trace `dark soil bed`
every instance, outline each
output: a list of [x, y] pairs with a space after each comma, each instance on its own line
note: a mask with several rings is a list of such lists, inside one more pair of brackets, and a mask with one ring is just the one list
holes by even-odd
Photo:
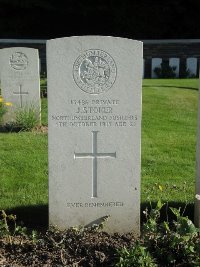
[[134, 244], [134, 238], [132, 234], [128, 234], [124, 235], [116, 234], [111, 235], [107, 233], [90, 230], [69, 229], [69, 230], [62, 232], [51, 230], [41, 235], [34, 241], [24, 236], [7, 237], [0, 239], [0, 266], [5, 267], [18, 267], [22, 266], [49, 267], [71, 266], [74, 267], [83, 266], [87, 267], [108, 266], [114, 266], [117, 259], [116, 254], [117, 254], [117, 250], [125, 246], [129, 247]]

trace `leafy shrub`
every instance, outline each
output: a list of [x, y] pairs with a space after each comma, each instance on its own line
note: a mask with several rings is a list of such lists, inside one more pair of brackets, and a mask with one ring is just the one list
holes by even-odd
[[33, 128], [39, 124], [39, 119], [40, 115], [38, 111], [34, 106], [35, 105], [29, 105], [31, 106], [26, 106], [23, 108], [21, 108], [17, 109], [15, 113], [16, 117], [15, 123], [16, 125], [17, 126], [21, 128], [21, 130], [26, 131], [33, 129]]
[[198, 235], [199, 231], [188, 217], [185, 217], [180, 214], [180, 209], [170, 208], [171, 212], [176, 216], [176, 220], [170, 223], [165, 221], [159, 224], [158, 222], [160, 215], [160, 211], [163, 205], [159, 200], [155, 209], [152, 209], [149, 213], [146, 209], [145, 213], [147, 220], [143, 227], [143, 233], [144, 245], [148, 248], [150, 252], [157, 260], [162, 266], [176, 266], [179, 264], [184, 264], [180, 266], [200, 266], [200, 250], [199, 237]]
[[180, 208], [168, 208], [177, 219], [169, 223], [168, 221], [160, 222], [160, 212], [164, 205], [161, 201], [158, 201], [156, 207], [149, 210], [145, 209], [146, 221], [142, 228], [142, 235], [132, 248], [124, 248], [118, 251], [118, 261], [116, 265], [118, 267], [146, 266], [150, 267], [161, 266], [185, 266], [189, 267], [196, 266], [200, 266], [200, 237], [199, 235], [200, 229], [196, 228], [190, 219], [181, 215]]
[[169, 63], [165, 61], [164, 61], [161, 63], [161, 67], [158, 67], [154, 68], [154, 71], [158, 78], [175, 78], [176, 76], [175, 69], [176, 71], [176, 66], [169, 66]]
[[191, 71], [185, 66], [187, 65], [184, 65], [182, 70], [180, 78], [194, 78], [192, 74], [191, 75]]
[[136, 242], [135, 246], [132, 248], [128, 250], [127, 248], [124, 248], [118, 251], [119, 255], [120, 258], [118, 264], [117, 262], [116, 267], [139, 267], [137, 266], [144, 267], [156, 267], [157, 265], [154, 260], [151, 256], [149, 252], [148, 253], [147, 248], [141, 245], [140, 242]]
[[9, 241], [9, 244], [12, 245], [14, 236], [28, 237], [34, 242], [37, 240], [38, 235], [36, 231], [34, 230], [32, 230], [31, 234], [28, 234], [28, 232], [27, 228], [20, 225], [17, 225], [16, 220], [16, 215], [10, 214], [9, 215], [3, 210], [1, 210], [0, 219], [0, 238], [6, 237]]

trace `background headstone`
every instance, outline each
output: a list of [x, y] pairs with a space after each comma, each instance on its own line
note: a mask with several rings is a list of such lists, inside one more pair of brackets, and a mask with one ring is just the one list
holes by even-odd
[[128, 232], [132, 231], [139, 235], [140, 221], [140, 168], [141, 112], [141, 94], [143, 63], [141, 42], [121, 38], [93, 36], [63, 38], [47, 41], [48, 94], [49, 126], [49, 219], [50, 224], [55, 225], [62, 229], [79, 225], [87, 226], [97, 223], [101, 223], [106, 217], [110, 216], [105, 226], [105, 230], [111, 232]]
[[197, 72], [197, 58], [187, 58], [186, 64], [187, 68], [189, 71], [191, 76], [194, 76], [192, 75], [196, 76]]
[[158, 68], [156, 67], [160, 68], [161, 67], [162, 59], [163, 58], [152, 58], [152, 69], [151, 78], [157, 78], [157, 76], [155, 72], [154, 73], [155, 68]]
[[12, 102], [12, 107], [6, 115], [6, 122], [14, 119], [16, 109], [21, 109], [32, 106], [36, 111], [39, 118], [40, 118], [40, 111], [41, 107], [40, 100], [40, 88], [39, 65], [39, 61], [38, 50], [36, 49], [21, 47], [14, 47], [10, 48], [1, 49], [0, 52], [1, 90], [2, 95], [6, 102]]
[[176, 67], [175, 71], [174, 71], [176, 75], [176, 77], [179, 77], [179, 71], [180, 63], [180, 59], [178, 58], [170, 58], [169, 61], [169, 66], [172, 67]]

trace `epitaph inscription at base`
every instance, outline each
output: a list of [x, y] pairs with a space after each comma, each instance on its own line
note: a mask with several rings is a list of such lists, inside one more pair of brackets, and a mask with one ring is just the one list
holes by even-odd
[[78, 37], [63, 38], [47, 41], [47, 48], [48, 83], [49, 137], [49, 223], [63, 229], [77, 225], [89, 226], [95, 223], [100, 223], [108, 217], [104, 230], [111, 232], [132, 232], [139, 235], [140, 223], [140, 151], [141, 129], [141, 95], [142, 73], [142, 42], [119, 38], [94, 36]]

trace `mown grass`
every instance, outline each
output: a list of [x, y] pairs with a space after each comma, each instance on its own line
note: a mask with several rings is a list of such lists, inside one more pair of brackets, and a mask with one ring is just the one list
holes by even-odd
[[198, 79], [144, 79], [143, 82], [143, 87], [151, 87], [153, 86], [165, 88], [165, 87], [168, 88], [172, 87], [182, 89], [192, 89], [196, 90], [198, 89], [199, 81]]
[[[32, 205], [47, 204], [48, 196], [47, 187], [48, 179], [47, 169], [48, 171], [47, 160], [47, 134], [27, 132], [13, 133], [0, 133], [0, 209], [8, 209], [19, 206], [27, 206]], [[47, 126], [47, 99], [42, 99], [42, 124]]]
[[11, 208], [15, 206], [23, 206], [43, 204], [47, 204], [47, 136], [43, 134], [36, 134], [25, 132], [21, 133], [0, 133], [0, 140], [1, 147], [0, 154], [0, 164], [1, 168], [0, 183], [1, 184], [0, 191], [0, 209], [4, 209]]
[[196, 140], [197, 118], [198, 81], [196, 79], [158, 80], [144, 80], [143, 87], [143, 110], [142, 133], [142, 200], [145, 201], [149, 198], [155, 201], [159, 197], [166, 201], [183, 202], [187, 201], [192, 203], [194, 196], [195, 172], [195, 156]]
[[[196, 143], [198, 83], [197, 79], [182, 79], [164, 80], [159, 79], [155, 80], [144, 80], [143, 85], [143, 109], [142, 132], [142, 203], [151, 200], [156, 201], [159, 197], [166, 201], [175, 202], [192, 202], [194, 197], [195, 173], [195, 149]], [[20, 133], [0, 133], [0, 209], [11, 209], [22, 206], [30, 206], [48, 204], [48, 190], [47, 141], [47, 134], [41, 133], [22, 132]], [[42, 124], [47, 126], [47, 103], [46, 99], [42, 99]]]
[[41, 101], [41, 110], [42, 108], [41, 117], [41, 121], [42, 125], [47, 126], [48, 122], [48, 111], [47, 102], [47, 98], [42, 98]]

